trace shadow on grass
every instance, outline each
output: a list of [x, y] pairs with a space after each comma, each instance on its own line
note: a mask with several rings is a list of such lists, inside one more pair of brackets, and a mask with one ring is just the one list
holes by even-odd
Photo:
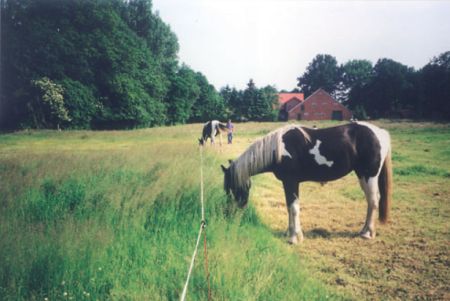
[[305, 232], [304, 235], [305, 237], [310, 239], [319, 238], [331, 239], [336, 238], [351, 238], [358, 237], [358, 233], [357, 232], [349, 231], [344, 231], [330, 232], [329, 230], [322, 228], [315, 228], [313, 229]]
[[[322, 238], [326, 239], [345, 238], [355, 238], [359, 236], [358, 232], [346, 231], [330, 232], [329, 230], [322, 228], [314, 228], [314, 229], [307, 231], [304, 232], [304, 237], [307, 239], [313, 239]], [[274, 236], [278, 238], [287, 238], [288, 236], [286, 231], [273, 231]]]

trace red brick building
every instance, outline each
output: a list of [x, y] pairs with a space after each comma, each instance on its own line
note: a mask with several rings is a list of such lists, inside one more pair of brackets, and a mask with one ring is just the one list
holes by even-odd
[[310, 95], [307, 99], [303, 100], [303, 93], [279, 93], [279, 99], [280, 111], [279, 116], [281, 120], [349, 120], [352, 116], [352, 112], [338, 102], [328, 93], [324, 90], [320, 88]]
[[304, 101], [304, 94], [302, 93], [279, 93], [279, 97], [278, 101], [279, 105], [279, 119], [282, 120], [286, 120], [297, 119], [296, 114], [298, 114], [292, 111], [292, 110]]

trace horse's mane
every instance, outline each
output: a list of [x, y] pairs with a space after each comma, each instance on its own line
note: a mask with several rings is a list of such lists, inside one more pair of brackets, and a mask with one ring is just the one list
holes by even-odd
[[288, 125], [271, 132], [270, 133], [254, 142], [239, 158], [232, 162], [231, 166], [232, 184], [236, 187], [242, 187], [251, 176], [259, 173], [274, 163], [279, 163], [281, 161], [285, 147], [282, 138], [284, 134], [290, 130], [295, 129], [299, 130], [303, 135], [306, 141], [310, 141], [310, 136], [300, 125]]

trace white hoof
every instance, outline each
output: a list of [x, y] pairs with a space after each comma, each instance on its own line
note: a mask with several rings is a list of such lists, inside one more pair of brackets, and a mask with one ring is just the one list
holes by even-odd
[[294, 237], [290, 237], [290, 239], [288, 241], [289, 244], [293, 244], [294, 245], [298, 244], [298, 240], [297, 236], [292, 236]]
[[288, 241], [289, 244], [293, 244], [295, 245], [299, 243], [303, 242], [303, 235], [293, 235], [295, 236], [291, 236]]
[[369, 231], [365, 231], [367, 232], [362, 232], [360, 233], [360, 237], [364, 239], [373, 239], [375, 236], [375, 234], [371, 234], [371, 232]]

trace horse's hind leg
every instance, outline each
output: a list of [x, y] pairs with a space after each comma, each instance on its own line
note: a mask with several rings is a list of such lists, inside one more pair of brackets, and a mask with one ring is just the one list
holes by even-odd
[[292, 244], [296, 244], [299, 242], [303, 241], [303, 235], [300, 223], [300, 219], [299, 216], [300, 212], [299, 197], [298, 199], [299, 184], [296, 182], [287, 181], [283, 181], [283, 184], [288, 212], [288, 234], [289, 238], [288, 242]]
[[365, 224], [360, 233], [361, 237], [368, 239], [374, 238], [376, 234], [375, 227], [375, 217], [379, 204], [380, 195], [379, 191], [378, 182], [378, 177], [372, 177], [367, 179], [363, 178], [359, 178], [360, 185], [364, 192], [368, 204], [367, 213]]

